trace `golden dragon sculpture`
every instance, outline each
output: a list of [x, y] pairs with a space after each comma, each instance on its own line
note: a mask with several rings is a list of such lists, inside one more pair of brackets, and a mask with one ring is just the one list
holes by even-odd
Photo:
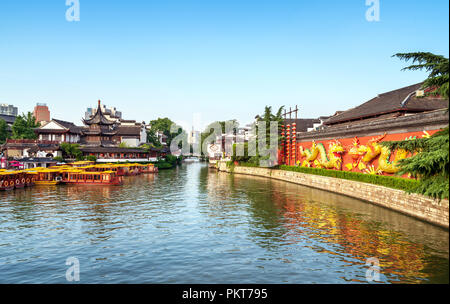
[[340, 170], [342, 169], [342, 154], [346, 151], [342, 145], [339, 141], [335, 140], [335, 142], [331, 143], [330, 142], [328, 154], [322, 144], [320, 143], [316, 146], [319, 150], [320, 156], [320, 160], [315, 160], [314, 164], [319, 168], [333, 169]]
[[304, 166], [308, 166], [309, 167], [310, 162], [315, 160], [319, 154], [319, 149], [318, 149], [316, 144], [313, 140], [311, 149], [308, 149], [304, 150], [302, 146], [299, 147], [299, 151], [301, 156], [306, 158], [303, 163], [302, 165]]
[[402, 149], [398, 149], [394, 158], [392, 162], [390, 160], [392, 152], [389, 148], [381, 145], [379, 143], [386, 135], [386, 133], [378, 137], [371, 139], [367, 145], [360, 145], [357, 149], [357, 153], [361, 154], [362, 158], [359, 162], [358, 167], [361, 171], [367, 170], [367, 165], [376, 158], [379, 157], [377, 170], [372, 168], [368, 171], [372, 172], [376, 172], [380, 173], [384, 172], [389, 173], [395, 173], [399, 171], [398, 163], [401, 159], [405, 159], [409, 153]]
[[[314, 163], [314, 167], [330, 169], [342, 170], [342, 157], [346, 150], [352, 159], [352, 163], [345, 164], [345, 167], [350, 171], [356, 168], [363, 172], [370, 174], [397, 173], [400, 169], [398, 165], [399, 161], [408, 157], [409, 153], [402, 149], [396, 150], [393, 161], [389, 161], [394, 153], [388, 148], [379, 143], [386, 137], [386, 134], [373, 138], [365, 145], [360, 145], [359, 139], [355, 137], [350, 147], [344, 148], [340, 142], [336, 140], [330, 144], [327, 152], [323, 144], [313, 141], [310, 149], [304, 149], [301, 145], [299, 148], [299, 155], [304, 158], [303, 162], [298, 161], [297, 164], [306, 167], [311, 167]], [[378, 157], [378, 168], [370, 163]], [[430, 135], [424, 132], [423, 138]], [[412, 138], [404, 138], [407, 140]]]
[[[316, 144], [314, 140], [310, 149], [304, 149], [300, 145], [299, 151], [301, 156], [306, 158], [304, 159], [300, 166], [307, 167], [311, 167], [311, 162], [314, 162], [315, 167], [320, 168], [334, 169], [341, 170], [342, 162], [342, 155], [345, 151], [342, 145], [339, 141], [335, 140], [336, 141], [329, 145], [329, 149], [328, 154], [322, 143]], [[320, 159], [317, 158], [320, 156]], [[297, 163], [300, 164], [300, 161]]]

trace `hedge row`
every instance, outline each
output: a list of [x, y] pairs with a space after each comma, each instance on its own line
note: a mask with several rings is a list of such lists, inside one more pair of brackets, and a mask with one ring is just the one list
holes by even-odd
[[170, 169], [174, 167], [175, 167], [175, 165], [171, 163], [164, 161], [161, 161], [154, 163], [154, 166], [158, 168], [159, 170], [164, 169]]
[[258, 164], [250, 163], [243, 162], [239, 162], [239, 166], [246, 167], [259, 167], [259, 165]]
[[279, 169], [283, 170], [323, 176], [330, 177], [338, 178], [373, 184], [411, 192], [419, 186], [420, 181], [413, 179], [409, 179], [397, 177], [389, 176], [377, 175], [365, 174], [357, 172], [353, 172], [332, 170], [316, 168], [300, 167], [281, 165]]
[[[282, 165], [271, 169], [277, 169], [316, 175], [344, 179], [373, 184], [387, 187], [406, 191], [407, 192], [411, 192], [415, 189], [420, 185], [420, 181], [413, 179], [409, 179], [397, 177], [390, 176], [376, 175], [367, 174], [356, 172], [341, 171], [324, 169]], [[258, 165], [251, 163], [240, 162], [238, 166], [249, 167], [259, 167]]]

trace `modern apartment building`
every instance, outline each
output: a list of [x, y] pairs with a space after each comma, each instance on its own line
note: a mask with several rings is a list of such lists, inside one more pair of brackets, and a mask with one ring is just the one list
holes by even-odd
[[2, 115], [17, 116], [18, 114], [18, 108], [12, 105], [8, 104], [0, 104], [0, 114]]
[[37, 103], [33, 111], [33, 115], [35, 118], [37, 123], [43, 124], [46, 123], [50, 122], [50, 112], [46, 104], [44, 103]]

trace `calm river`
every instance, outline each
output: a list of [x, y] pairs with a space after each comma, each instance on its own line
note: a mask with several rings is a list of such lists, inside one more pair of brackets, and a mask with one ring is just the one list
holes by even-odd
[[73, 256], [80, 261], [80, 283], [348, 283], [357, 282], [366, 283], [367, 258], [377, 258], [380, 262], [381, 272], [380, 281], [384, 283], [449, 283], [449, 235], [447, 231], [382, 208], [357, 200], [284, 182], [244, 176], [234, 176], [209, 169], [203, 164], [193, 163], [152, 175], [126, 177], [123, 186], [41, 186], [9, 192], [0, 192], [0, 283], [66, 283], [66, 259]]

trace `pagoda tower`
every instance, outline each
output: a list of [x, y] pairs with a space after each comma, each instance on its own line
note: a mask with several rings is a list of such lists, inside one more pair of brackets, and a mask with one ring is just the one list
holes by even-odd
[[118, 125], [116, 121], [109, 120], [102, 112], [101, 107], [101, 102], [102, 101], [98, 100], [98, 106], [97, 110], [95, 114], [92, 118], [88, 119], [83, 119], [83, 123], [87, 126], [82, 130], [82, 143], [86, 146], [109, 147], [116, 147], [117, 145], [113, 140], [113, 136], [117, 134], [118, 129]]

